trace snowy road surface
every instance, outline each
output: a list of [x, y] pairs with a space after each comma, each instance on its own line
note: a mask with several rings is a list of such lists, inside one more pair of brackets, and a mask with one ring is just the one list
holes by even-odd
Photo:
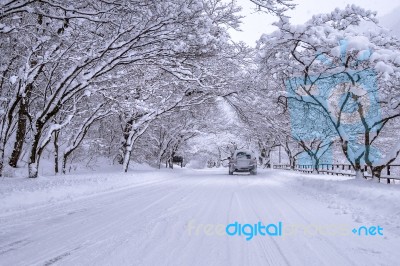
[[[241, 175], [227, 176], [227, 169], [213, 170], [177, 170], [151, 173], [151, 178], [140, 177], [140, 173], [131, 172], [121, 178], [130, 180], [122, 186], [70, 200], [53, 201], [12, 212], [3, 212], [0, 216], [0, 265], [208, 265], [399, 265], [399, 226], [388, 220], [400, 215], [391, 211], [392, 217], [366, 209], [359, 204], [360, 194], [342, 196], [332, 187], [341, 182], [322, 180], [311, 176], [304, 179], [297, 174], [280, 171], [261, 171], [258, 176]], [[236, 221], [243, 224], [263, 222], [264, 224], [282, 222], [282, 236], [255, 236], [248, 241], [242, 236], [229, 236], [218, 229]], [[383, 229], [383, 235], [358, 235], [351, 232], [354, 227], [380, 225]], [[397, 197], [399, 186], [383, 187], [388, 194]], [[358, 185], [350, 182], [346, 187]], [[365, 187], [366, 195], [370, 187]], [[380, 184], [371, 185], [380, 188]], [[24, 200], [23, 192], [20, 198]]]

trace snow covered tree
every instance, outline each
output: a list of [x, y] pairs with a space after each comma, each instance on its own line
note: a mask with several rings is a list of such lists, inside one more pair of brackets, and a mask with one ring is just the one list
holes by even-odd
[[[331, 13], [315, 16], [304, 25], [292, 26], [286, 18], [282, 18], [276, 25], [280, 29], [270, 35], [264, 35], [259, 42], [258, 48], [260, 65], [280, 86], [276, 88], [291, 102], [297, 102], [313, 106], [323, 113], [330, 123], [340, 141], [343, 153], [356, 171], [358, 177], [362, 175], [362, 164], [366, 163], [372, 167], [380, 167], [395, 159], [399, 153], [399, 149], [395, 144], [394, 152], [383, 154], [380, 159], [376, 152], [372, 154], [372, 145], [376, 144], [383, 131], [393, 131], [384, 125], [399, 118], [399, 107], [393, 99], [397, 97], [400, 72], [398, 67], [399, 49], [398, 43], [394, 37], [388, 36], [384, 30], [378, 29], [365, 33], [360, 31], [357, 27], [362, 20], [377, 22], [374, 13], [352, 5], [347, 7], [343, 10], [337, 9]], [[397, 139], [394, 135], [391, 142], [398, 143]], [[376, 148], [382, 153], [382, 147]]]
[[[172, 160], [175, 155], [184, 156], [184, 150], [181, 150], [189, 140], [197, 136], [207, 126], [206, 124], [209, 119], [203, 115], [205, 110], [199, 110], [201, 107], [189, 107], [189, 110], [176, 110], [173, 112], [168, 112], [161, 115], [150, 124], [143, 136], [139, 138], [137, 146], [138, 146], [138, 153], [144, 154], [147, 158], [147, 162], [149, 162], [161, 169], [162, 162], [166, 162], [169, 167], [173, 168]], [[201, 108], [205, 107], [203, 104]]]
[[[75, 110], [76, 113], [74, 114], [75, 118], [67, 128], [68, 131], [64, 134], [69, 136], [67, 143], [64, 148], [62, 154], [62, 173], [66, 173], [67, 164], [69, 156], [78, 148], [84, 139], [90, 128], [93, 124], [111, 115], [115, 112], [109, 101], [100, 99], [94, 95], [91, 95], [91, 100], [81, 104], [80, 110]], [[54, 151], [56, 158], [58, 158], [58, 154], [56, 150]], [[93, 101], [93, 98], [96, 98], [100, 101]], [[55, 160], [55, 164], [58, 165], [58, 160]], [[58, 168], [56, 165], [56, 169]]]
[[[117, 76], [126, 76], [130, 68], [157, 66], [168, 67], [170, 72], [177, 73], [182, 69], [182, 62], [193, 64], [195, 58], [210, 56], [229, 38], [225, 30], [229, 27], [237, 27], [240, 18], [235, 14], [239, 10], [233, 2], [227, 3], [220, 1], [197, 1], [177, 0], [165, 2], [123, 0], [117, 3], [91, 0], [79, 1], [7, 1], [1, 3], [0, 28], [2, 38], [1, 53], [10, 55], [2, 59], [3, 80], [2, 85], [2, 113], [0, 159], [2, 168], [4, 160], [4, 149], [12, 134], [12, 129], [18, 123], [14, 148], [10, 162], [12, 166], [16, 165], [20, 152], [27, 126], [24, 121], [29, 120], [30, 136], [29, 177], [37, 177], [40, 156], [55, 132], [64, 128], [74, 119], [73, 115], [66, 116], [65, 120], [56, 122], [54, 118], [71, 99], [83, 99], [84, 95], [101, 90]], [[149, 116], [133, 111], [131, 122], [140, 118], [146, 122]], [[119, 86], [126, 88], [133, 84], [128, 77], [119, 81]], [[13, 42], [18, 44], [16, 56], [7, 52], [12, 49]], [[116, 100], [115, 95], [106, 95]], [[185, 69], [187, 77], [191, 75]], [[108, 90], [118, 89], [112, 86]]]

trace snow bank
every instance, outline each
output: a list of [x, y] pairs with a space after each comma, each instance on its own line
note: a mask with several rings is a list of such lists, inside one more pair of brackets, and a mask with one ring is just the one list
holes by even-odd
[[400, 235], [400, 186], [391, 184], [382, 183], [378, 183], [374, 180], [355, 179], [350, 177], [327, 175], [307, 175], [294, 172], [284, 171], [280, 171], [281, 178], [285, 180], [286, 185], [290, 186], [300, 193], [313, 197], [321, 201], [326, 203], [328, 208], [335, 209], [337, 214], [350, 214], [355, 222], [362, 223], [366, 221], [382, 225], [394, 232]]
[[48, 204], [64, 201], [73, 201], [80, 198], [116, 190], [128, 188], [138, 184], [142, 185], [147, 183], [156, 181], [164, 178], [163, 172], [168, 173], [168, 170], [156, 170], [147, 165], [135, 165], [133, 170], [127, 173], [123, 173], [120, 167], [111, 167], [107, 169], [103, 169], [99, 172], [72, 174], [52, 176], [42, 176], [36, 179], [31, 179], [24, 177], [0, 178], [0, 216], [28, 209], [35, 208]]

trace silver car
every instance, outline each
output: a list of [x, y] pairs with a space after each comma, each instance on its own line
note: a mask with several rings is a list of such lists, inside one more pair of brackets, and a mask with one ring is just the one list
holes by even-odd
[[252, 152], [245, 150], [236, 150], [234, 153], [232, 158], [228, 156], [229, 162], [229, 175], [233, 175], [234, 172], [248, 172], [253, 175], [257, 175], [257, 161], [256, 157], [253, 152]]

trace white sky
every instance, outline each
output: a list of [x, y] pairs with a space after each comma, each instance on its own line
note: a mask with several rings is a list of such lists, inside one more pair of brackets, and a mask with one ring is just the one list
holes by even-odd
[[[367, 9], [378, 11], [378, 17], [383, 16], [391, 12], [396, 7], [400, 6], [400, 0], [321, 0], [293, 0], [297, 5], [296, 9], [287, 13], [291, 18], [292, 23], [297, 24], [303, 23], [310, 19], [315, 14], [324, 13], [328, 13], [332, 11], [337, 7], [342, 8], [349, 4], [354, 4]], [[254, 11], [256, 6], [249, 0], [236, 0], [238, 5], [243, 7], [242, 15], [246, 17], [242, 19], [242, 27], [241, 25], [242, 32], [230, 31], [233, 40], [246, 42], [249, 46], [254, 46], [256, 42], [263, 33], [269, 33], [277, 29], [270, 24], [277, 19], [272, 15]]]

